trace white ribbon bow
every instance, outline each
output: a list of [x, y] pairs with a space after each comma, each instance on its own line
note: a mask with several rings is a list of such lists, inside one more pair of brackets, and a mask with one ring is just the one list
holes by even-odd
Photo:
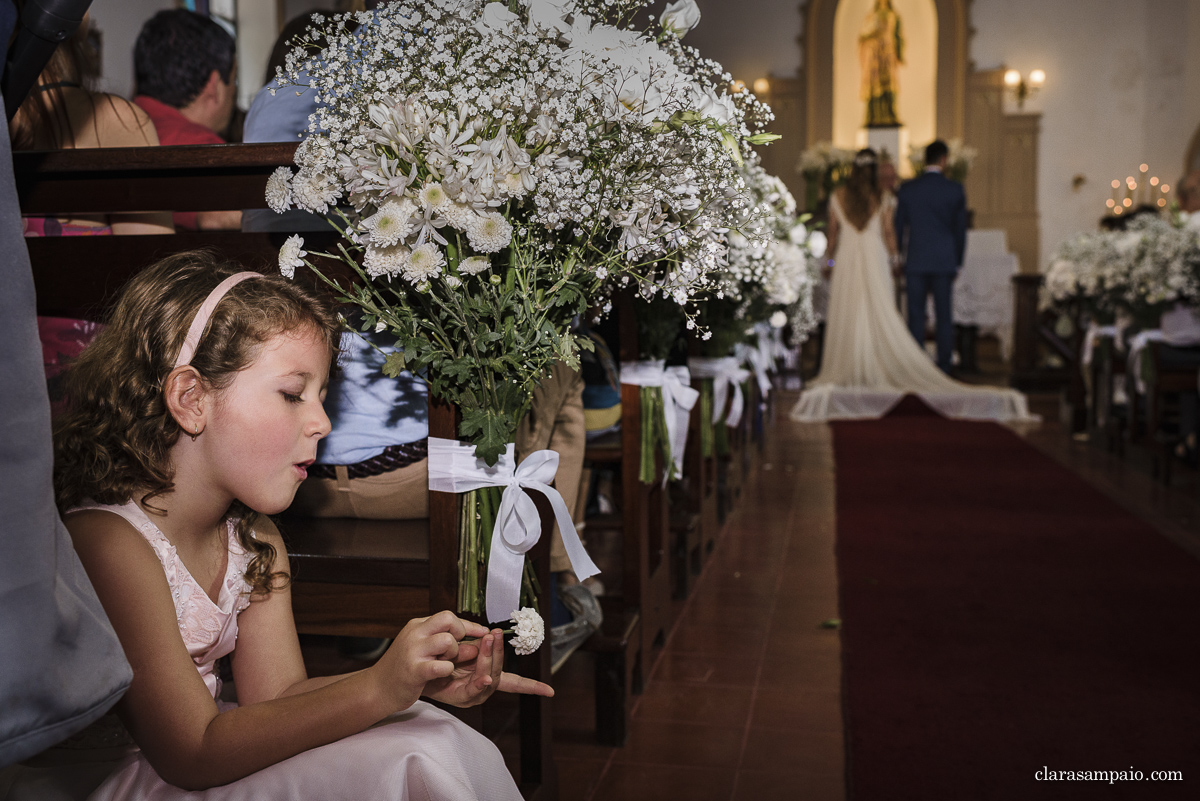
[[691, 378], [688, 367], [674, 366], [666, 369], [664, 359], [622, 363], [620, 369], [620, 383], [640, 386], [661, 387], [663, 398], [668, 441], [677, 477], [681, 477], [690, 413], [700, 394], [690, 386]]
[[770, 379], [768, 372], [770, 360], [761, 349], [755, 349], [743, 343], [736, 343], [734, 350], [734, 357], [739, 363], [748, 365], [753, 371], [761, 393], [764, 398], [769, 394], [771, 387]]
[[519, 606], [524, 554], [538, 542], [541, 532], [541, 522], [536, 505], [524, 489], [540, 491], [550, 502], [575, 574], [581, 581], [600, 572], [583, 547], [561, 494], [549, 485], [558, 470], [559, 454], [549, 450], [534, 451], [519, 466], [515, 464], [514, 446], [510, 444], [495, 465], [490, 467], [476, 457], [474, 445], [452, 440], [428, 437], [429, 490], [460, 493], [491, 486], [505, 487], [494, 527], [487, 571], [486, 610], [488, 622], [506, 621]]
[[[712, 422], [717, 425], [724, 420], [725, 424], [735, 428], [740, 422], [744, 408], [744, 399], [740, 383], [750, 377], [750, 372], [741, 368], [735, 356], [718, 358], [689, 358], [689, 366], [695, 376], [701, 378], [712, 378], [714, 389]], [[729, 413], [725, 415], [725, 406], [731, 389], [732, 397]]]

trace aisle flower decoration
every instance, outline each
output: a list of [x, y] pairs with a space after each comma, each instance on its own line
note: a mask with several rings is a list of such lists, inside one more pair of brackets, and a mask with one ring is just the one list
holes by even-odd
[[[956, 138], [945, 141], [948, 148], [947, 161], [944, 173], [950, 179], [960, 183], [965, 182], [968, 172], [978, 153], [975, 148], [965, 145], [961, 139]], [[919, 175], [925, 170], [925, 145], [914, 145], [909, 148], [908, 159], [914, 175]]]
[[[336, 253], [300, 254], [304, 243], [285, 245], [280, 264], [286, 272], [302, 260], [335, 287], [341, 299], [362, 309], [363, 327], [393, 332], [399, 349], [388, 357], [386, 373], [411, 370], [427, 376], [432, 393], [461, 409], [460, 436], [474, 445], [479, 459], [492, 466], [511, 442], [534, 389], [556, 359], [574, 367], [587, 340], [570, 333], [569, 321], [619, 287], [633, 287], [644, 296], [666, 296], [683, 307], [704, 292], [728, 258], [724, 234], [749, 201], [739, 170], [752, 145], [775, 138], [759, 132], [772, 116], [749, 92], [731, 93], [729, 75], [678, 40], [697, 21], [692, 0], [673, 3], [645, 29], [634, 28], [649, 0], [430, 0], [422, 3], [395, 1], [372, 12], [336, 16], [301, 40], [278, 77], [283, 91], [316, 91], [320, 105], [295, 156], [296, 173], [281, 168], [268, 185], [268, 201], [278, 212], [293, 206], [339, 217], [343, 238]], [[341, 259], [360, 279], [350, 285], [338, 283], [314, 267], [313, 257]]]
[[1125, 230], [1079, 234], [1060, 244], [1046, 273], [1044, 291], [1046, 303], [1060, 308], [1077, 307], [1094, 320], [1109, 321], [1119, 312], [1127, 312], [1147, 325], [1153, 325], [1164, 310], [1175, 303], [1194, 303], [1200, 300], [1200, 232], [1175, 220], [1151, 214], [1129, 218]]
[[702, 385], [702, 445], [707, 456], [713, 442], [718, 452], [723, 451], [724, 426], [710, 433], [709, 421], [736, 425], [741, 404], [733, 400], [726, 409], [720, 384], [736, 377], [742, 381], [745, 367], [755, 376], [763, 393], [769, 391], [768, 373], [775, 366], [769, 321], [777, 313], [783, 314], [796, 344], [802, 342], [817, 324], [812, 299], [821, 274], [812, 248], [823, 248], [823, 234], [809, 227], [813, 216], [807, 213], [797, 216], [795, 200], [781, 179], [766, 172], [756, 158], [748, 159], [742, 176], [754, 201], [730, 235], [729, 267], [719, 275], [712, 297], [704, 304], [700, 320], [712, 336], [701, 347], [704, 357], [691, 360], [694, 374], [709, 380]]
[[855, 154], [852, 150], [836, 147], [831, 141], [820, 141], [803, 151], [795, 169], [804, 177], [806, 184], [805, 211], [816, 212], [820, 204], [828, 198], [834, 189], [848, 178]]

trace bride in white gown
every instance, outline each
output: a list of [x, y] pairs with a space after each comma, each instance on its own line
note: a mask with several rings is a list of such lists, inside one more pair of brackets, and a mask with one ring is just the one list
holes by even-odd
[[1015, 390], [973, 386], [952, 380], [942, 372], [911, 335], [896, 306], [895, 289], [888, 265], [896, 250], [891, 211], [894, 206], [882, 199], [876, 186], [876, 159], [873, 150], [862, 150], [856, 157], [848, 183], [829, 199], [828, 253], [834, 254], [821, 369], [792, 410], [791, 418], [802, 421], [875, 418], [883, 416], [906, 394], [915, 394], [941, 414], [951, 418], [1001, 420], [1031, 419], [1024, 396]]

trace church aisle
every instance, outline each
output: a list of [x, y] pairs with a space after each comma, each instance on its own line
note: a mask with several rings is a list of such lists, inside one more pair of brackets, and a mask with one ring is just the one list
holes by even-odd
[[[627, 746], [617, 749], [594, 745], [591, 704], [592, 663], [587, 653], [577, 653], [555, 678], [555, 743], [562, 801], [631, 801], [672, 798], [700, 801], [729, 799], [839, 801], [844, 797], [840, 632], [820, 625], [838, 614], [834, 538], [833, 460], [829, 427], [795, 424], [780, 414], [719, 543], [660, 656], [643, 695], [636, 700]], [[779, 398], [777, 409], [789, 409], [795, 396]]]
[[1184, 781], [1199, 768], [1193, 744], [1200, 739], [1200, 695], [1193, 678], [1200, 658], [1200, 563], [1076, 475], [999, 425], [952, 421], [920, 413], [914, 400], [903, 415], [867, 423], [840, 423], [833, 425], [838, 472], [838, 554], [843, 612], [849, 795], [858, 801], [967, 797], [978, 799], [1099, 797], [1095, 781], [1038, 782], [1038, 770], [1143, 772], [1147, 780], [1103, 782], [1104, 798], [1155, 799], [1191, 797], [1181, 781], [1149, 783], [1152, 771], [1181, 771]]

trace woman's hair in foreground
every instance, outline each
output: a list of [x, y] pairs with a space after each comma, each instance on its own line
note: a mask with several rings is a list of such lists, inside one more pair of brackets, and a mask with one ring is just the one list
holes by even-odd
[[858, 151], [853, 161], [851, 171], [845, 186], [843, 210], [848, 220], [859, 230], [864, 229], [880, 199], [877, 175], [877, 157], [874, 150], [868, 148]]
[[[207, 251], [191, 251], [168, 257], [134, 276], [124, 288], [106, 327], [72, 364], [65, 377], [68, 408], [55, 425], [55, 487], [57, 504], [63, 513], [87, 499], [104, 504], [122, 504], [134, 499], [146, 502], [175, 489], [169, 451], [183, 432], [167, 407], [163, 388], [198, 308], [219, 282], [243, 269], [237, 265], [223, 262]], [[341, 325], [331, 303], [279, 275], [266, 275], [236, 284], [218, 303], [190, 362], [210, 390], [220, 391], [257, 358], [263, 344], [278, 334], [308, 326], [328, 344], [332, 361], [336, 354]], [[255, 593], [269, 592], [282, 574], [272, 572], [275, 555], [273, 546], [250, 535], [257, 514], [236, 501], [230, 513], [240, 517], [237, 532], [240, 542], [252, 556], [245, 575]]]

